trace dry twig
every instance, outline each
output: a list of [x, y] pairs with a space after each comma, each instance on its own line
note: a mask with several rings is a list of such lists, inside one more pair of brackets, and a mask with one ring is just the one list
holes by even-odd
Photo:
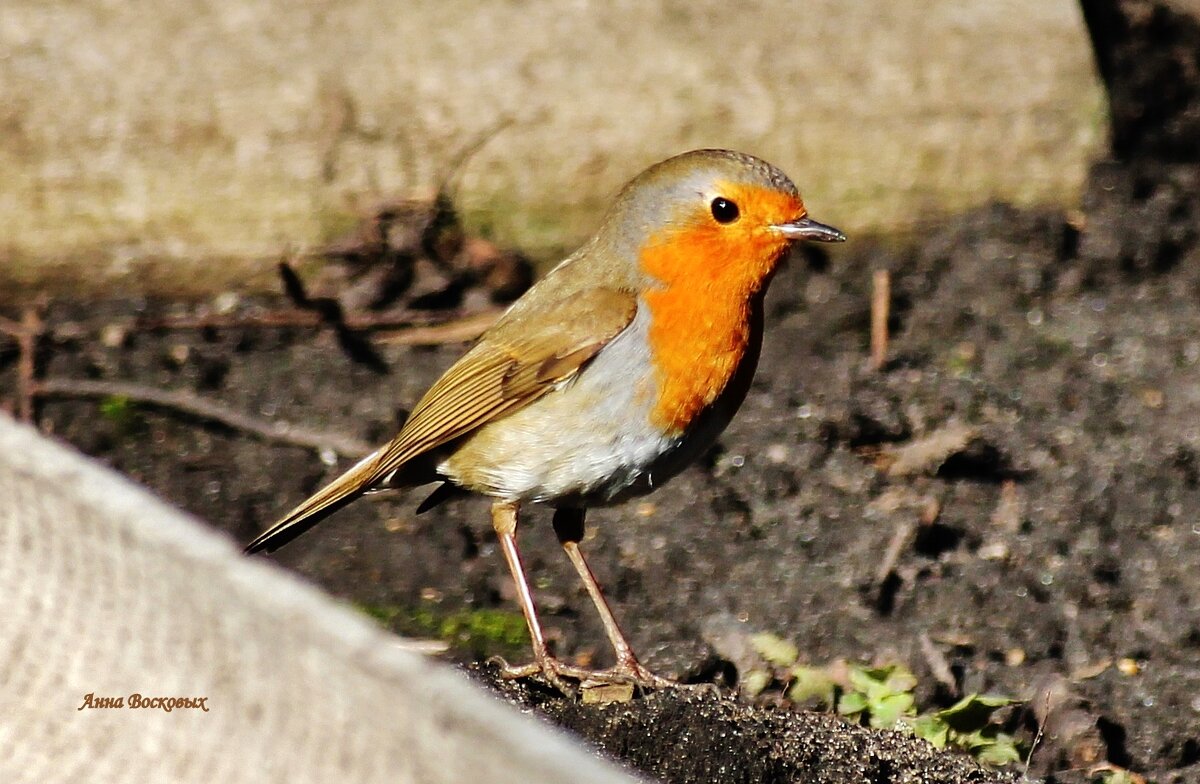
[[924, 472], [929, 473], [936, 472], [949, 457], [965, 449], [977, 435], [976, 431], [967, 425], [951, 422], [928, 434], [900, 446], [884, 448], [876, 460], [876, 466], [892, 477], [902, 477]]
[[946, 658], [931, 639], [927, 633], [921, 632], [919, 640], [920, 649], [935, 679], [947, 689], [950, 694], [958, 696], [958, 687], [949, 663]]
[[376, 337], [377, 342], [407, 345], [437, 345], [469, 341], [476, 338], [496, 322], [502, 313], [503, 309], [493, 309], [445, 322], [423, 326], [412, 326], [402, 329], [379, 333]]
[[1018, 531], [1021, 525], [1022, 517], [1022, 500], [1016, 482], [1009, 478], [1001, 484], [998, 503], [990, 518], [991, 524], [1006, 533], [1014, 533]]
[[0, 331], [14, 338], [18, 348], [17, 383], [17, 397], [16, 406], [18, 419], [23, 422], [32, 424], [34, 420], [34, 398], [33, 389], [36, 373], [36, 356], [38, 341], [42, 334], [44, 326], [41, 318], [42, 302], [25, 307], [20, 323], [0, 316]]
[[264, 440], [309, 448], [317, 451], [332, 450], [347, 457], [361, 457], [373, 451], [374, 446], [346, 435], [311, 430], [281, 422], [272, 422], [238, 412], [188, 392], [160, 390], [133, 383], [69, 379], [47, 379], [34, 385], [33, 394], [39, 397], [123, 397], [132, 402], [175, 411], [250, 434]]
[[888, 334], [888, 325], [890, 305], [890, 274], [888, 270], [877, 270], [873, 273], [871, 308], [871, 334], [870, 338], [871, 368], [876, 371], [882, 370], [887, 360], [889, 335]]
[[[323, 326], [328, 322], [322, 315], [310, 310], [296, 309], [284, 309], [252, 314], [231, 315], [213, 314], [194, 316], [151, 318], [138, 319], [133, 326], [140, 330], [172, 330], [233, 328], [240, 327], [314, 327]], [[358, 331], [435, 326], [445, 321], [444, 314], [414, 310], [397, 313], [361, 313], [346, 316], [343, 323], [346, 328]]]
[[887, 546], [883, 557], [875, 574], [875, 583], [876, 587], [882, 587], [895, 570], [900, 557], [904, 549], [917, 532], [917, 522], [907, 518], [898, 524]]

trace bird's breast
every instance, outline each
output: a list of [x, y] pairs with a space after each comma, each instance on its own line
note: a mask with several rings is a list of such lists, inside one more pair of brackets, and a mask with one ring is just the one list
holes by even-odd
[[658, 427], [682, 435], [724, 393], [760, 340], [761, 320], [755, 318], [755, 308], [787, 244], [769, 234], [754, 235], [728, 234], [703, 221], [667, 230], [642, 247], [638, 261], [640, 269], [655, 283], [643, 293], [650, 316], [648, 344], [658, 380], [659, 396], [651, 416]]
[[673, 286], [649, 292], [645, 298], [652, 314], [648, 342], [657, 379], [658, 397], [651, 413], [652, 421], [664, 431], [682, 434], [694, 423], [697, 417], [720, 397], [746, 357], [748, 347], [754, 337], [749, 303], [745, 300], [729, 301], [719, 295], [714, 299], [698, 300], [695, 292]]

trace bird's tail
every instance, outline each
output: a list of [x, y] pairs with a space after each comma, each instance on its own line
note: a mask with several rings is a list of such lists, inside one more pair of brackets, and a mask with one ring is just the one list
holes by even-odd
[[262, 551], [272, 552], [296, 538], [327, 517], [365, 493], [374, 482], [376, 467], [374, 463], [382, 450], [377, 450], [361, 460], [326, 486], [293, 509], [273, 526], [249, 543], [244, 550], [247, 554]]

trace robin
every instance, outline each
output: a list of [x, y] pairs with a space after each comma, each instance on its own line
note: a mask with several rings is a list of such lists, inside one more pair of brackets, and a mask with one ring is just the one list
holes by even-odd
[[[492, 497], [491, 517], [532, 639], [533, 663], [504, 669], [509, 678], [539, 674], [564, 691], [564, 677], [586, 682], [630, 682], [653, 687], [669, 683], [641, 665], [619, 627], [580, 549], [587, 508], [613, 504], [658, 488], [708, 448], [727, 425], [745, 397], [757, 364], [763, 329], [763, 295], [778, 263], [795, 241], [844, 242], [842, 232], [810, 219], [796, 187], [782, 171], [760, 159], [734, 151], [709, 149], [687, 152], [652, 166], [622, 189], [596, 234], [524, 294], [419, 400], [397, 436], [295, 508], [247, 546], [246, 552], [273, 551], [368, 491], [444, 482], [417, 511], [424, 511], [458, 487]], [[553, 529], [598, 611], [616, 655], [616, 665], [600, 672], [571, 666], [549, 654], [516, 543], [519, 509], [530, 502], [553, 506]]]

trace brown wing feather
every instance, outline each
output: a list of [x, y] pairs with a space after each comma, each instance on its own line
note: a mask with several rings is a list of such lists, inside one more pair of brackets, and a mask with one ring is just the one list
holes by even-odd
[[414, 458], [532, 403], [577, 372], [632, 321], [637, 309], [636, 296], [627, 291], [600, 288], [578, 291], [536, 314], [537, 323], [528, 323], [526, 318], [503, 320], [481, 337], [480, 342], [459, 360], [422, 396], [396, 438], [367, 457], [301, 504], [247, 546], [247, 552], [276, 549], [377, 484]]

